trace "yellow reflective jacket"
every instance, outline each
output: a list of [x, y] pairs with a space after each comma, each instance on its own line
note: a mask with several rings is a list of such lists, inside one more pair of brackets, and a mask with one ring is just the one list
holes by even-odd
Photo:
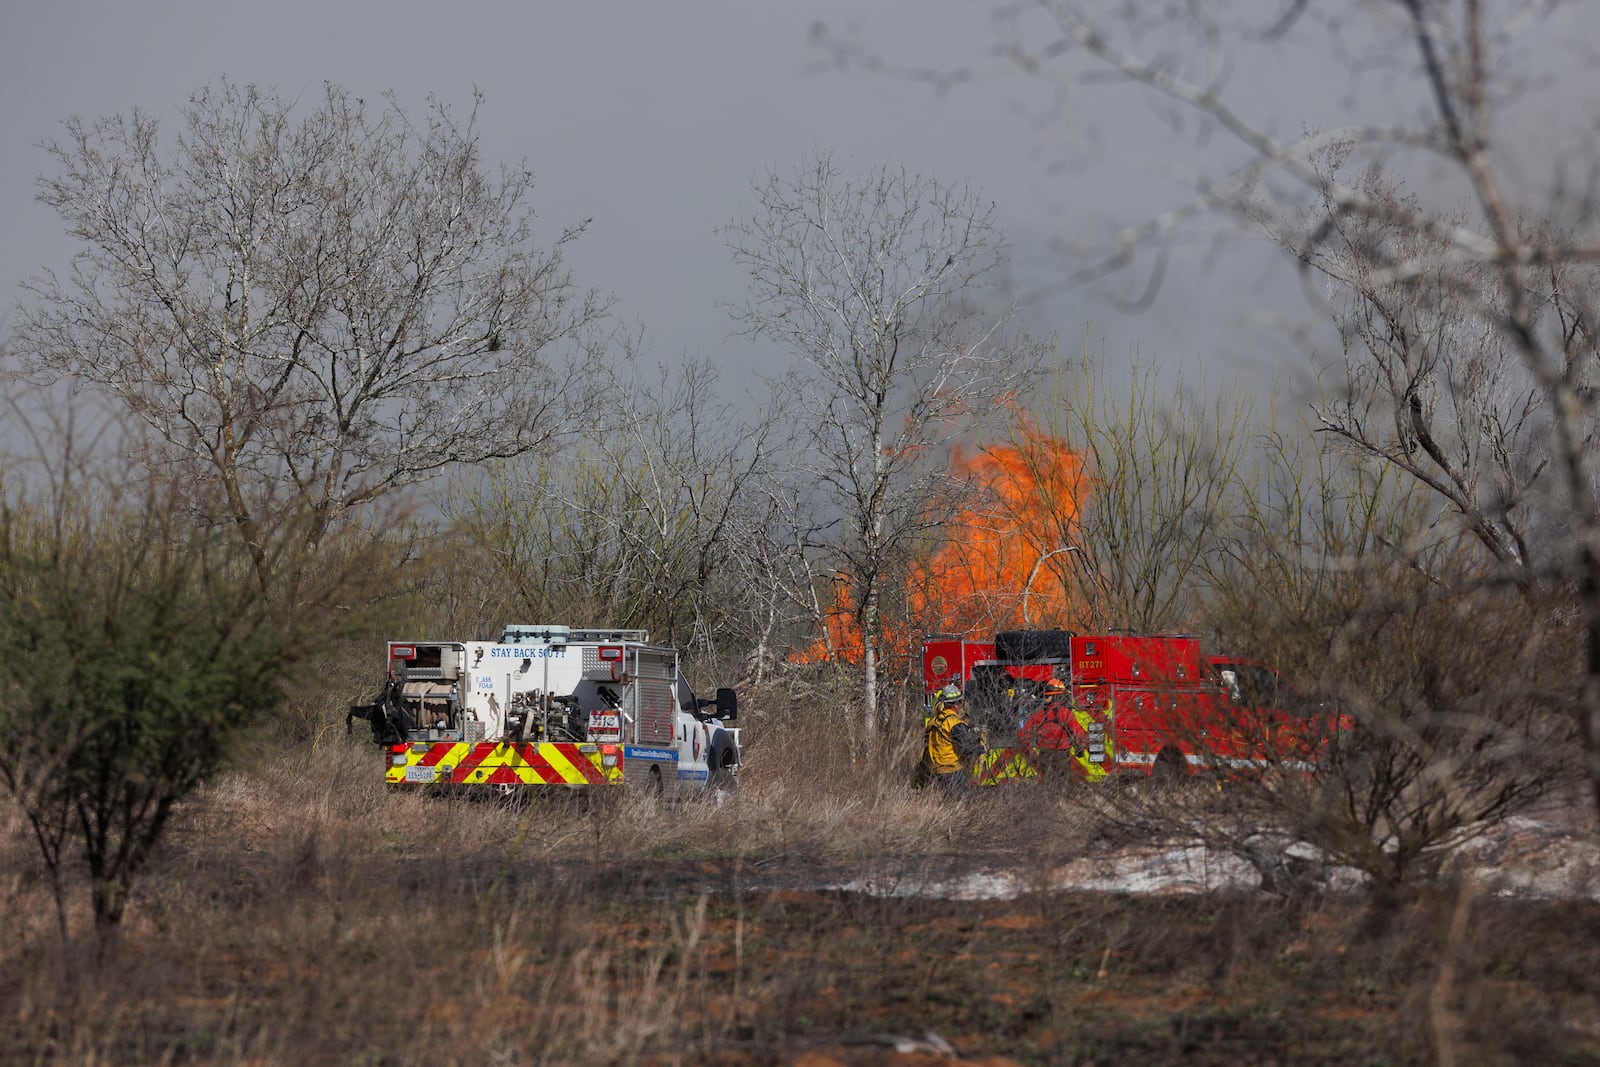
[[953, 773], [961, 770], [964, 758], [971, 755], [982, 745], [975, 731], [965, 721], [956, 707], [937, 707], [928, 723], [924, 758], [930, 771], [935, 774]]

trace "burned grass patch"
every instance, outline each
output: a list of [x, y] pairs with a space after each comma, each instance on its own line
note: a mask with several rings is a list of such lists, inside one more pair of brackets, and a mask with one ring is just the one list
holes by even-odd
[[[1446, 1043], [1475, 1063], [1581, 1063], [1600, 1057], [1600, 999], [1591, 962], [1600, 955], [1600, 902], [1511, 899], [1442, 883], [1380, 922], [1360, 897], [1229, 892], [1141, 895], [1062, 890], [1053, 877], [1062, 862], [1110, 853], [1088, 805], [1048, 791], [941, 804], [890, 781], [806, 803], [807, 782], [753, 781], [726, 802], [664, 803], [621, 795], [609, 804], [538, 803], [513, 806], [389, 793], [335, 768], [318, 776], [272, 764], [218, 783], [182, 819], [133, 906], [116, 951], [98, 963], [84, 945], [62, 945], [48, 916], [48, 888], [27, 870], [25, 849], [10, 846], [1, 891], [13, 921], [0, 958], [0, 1062], [336, 1064], [628, 1064], [933, 1063], [947, 1046], [998, 1063], [1086, 1063], [1135, 1055], [1150, 1063], [1433, 1063]], [[1007, 899], [943, 900], [925, 889], [993, 868], [1011, 872]]]

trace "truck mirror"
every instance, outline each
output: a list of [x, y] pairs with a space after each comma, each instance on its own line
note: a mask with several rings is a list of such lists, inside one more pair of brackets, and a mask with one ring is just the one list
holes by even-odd
[[726, 687], [721, 687], [716, 690], [716, 704], [718, 717], [725, 720], [733, 720], [737, 718], [737, 696], [734, 689]]

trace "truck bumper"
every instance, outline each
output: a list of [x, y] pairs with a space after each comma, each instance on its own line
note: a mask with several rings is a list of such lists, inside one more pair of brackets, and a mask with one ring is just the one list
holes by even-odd
[[386, 748], [385, 782], [396, 784], [432, 785], [439, 784], [552, 786], [592, 786], [621, 784], [624, 774], [622, 745], [554, 742], [531, 743], [455, 742], [413, 742]]

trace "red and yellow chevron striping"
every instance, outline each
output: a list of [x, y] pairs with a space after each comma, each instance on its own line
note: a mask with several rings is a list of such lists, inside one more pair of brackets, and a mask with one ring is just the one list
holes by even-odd
[[1038, 778], [1038, 772], [1029, 752], [1017, 749], [990, 749], [977, 759], [970, 769], [970, 777], [974, 784], [981, 786], [994, 786], [1003, 782], [1033, 780]]
[[1104, 710], [1098, 713], [1082, 708], [1073, 711], [1083, 742], [1074, 747], [1074, 758], [1078, 764], [1083, 779], [1092, 782], [1104, 781], [1115, 766], [1116, 754], [1110, 724], [1114, 714], [1112, 703], [1108, 701]]
[[554, 742], [531, 743], [451, 742], [410, 743], [403, 753], [394, 752], [384, 778], [389, 783], [578, 786], [620, 784], [624, 775], [620, 746]]

